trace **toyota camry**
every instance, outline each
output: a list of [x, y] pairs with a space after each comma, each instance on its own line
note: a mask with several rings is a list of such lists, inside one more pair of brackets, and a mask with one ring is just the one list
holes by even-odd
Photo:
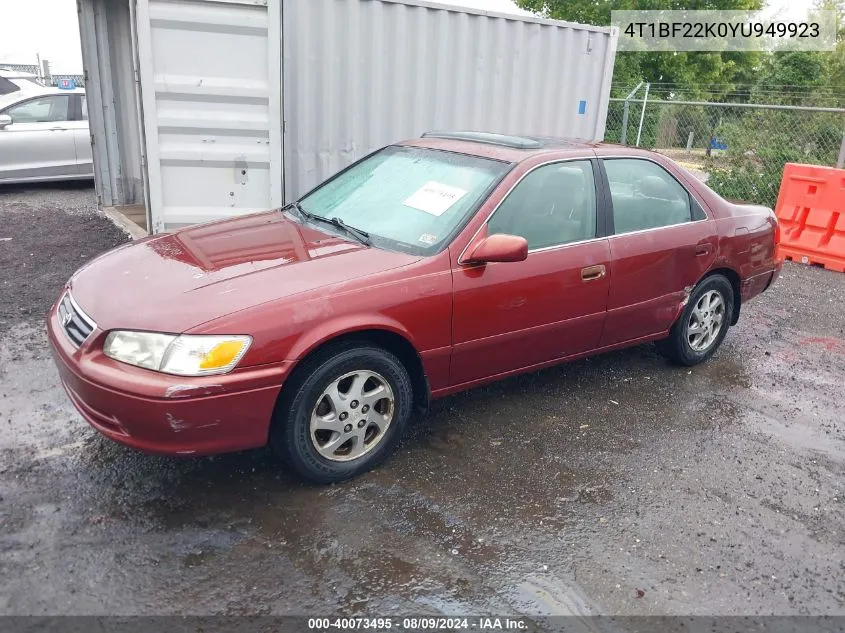
[[780, 273], [777, 218], [769, 208], [726, 201], [667, 158], [640, 149], [563, 140], [443, 131], [389, 146], [369, 155], [284, 208], [150, 236], [102, 255], [75, 273], [49, 313], [46, 327], [68, 398], [92, 426], [109, 438], [140, 450], [170, 455], [206, 455], [270, 445], [300, 475], [319, 482], [341, 481], [374, 467], [394, 449], [413, 413], [433, 399], [509, 376], [619, 348], [651, 342], [674, 363], [689, 366], [706, 361], [717, 350], [746, 303], [769, 287]]

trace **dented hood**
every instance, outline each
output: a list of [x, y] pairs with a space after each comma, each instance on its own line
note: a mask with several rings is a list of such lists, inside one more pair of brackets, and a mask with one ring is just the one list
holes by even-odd
[[246, 308], [381, 272], [412, 263], [420, 257], [370, 248], [292, 221], [277, 210], [194, 227], [124, 245], [92, 261], [77, 272], [70, 283], [72, 295], [81, 308], [103, 329], [132, 329], [179, 333], [201, 324]]

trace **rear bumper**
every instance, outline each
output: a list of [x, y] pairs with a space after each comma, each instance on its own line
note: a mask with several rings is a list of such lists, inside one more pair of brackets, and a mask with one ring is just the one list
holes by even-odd
[[241, 370], [228, 375], [193, 378], [170, 376], [120, 363], [105, 356], [101, 351], [105, 333], [96, 329], [78, 350], [71, 343], [59, 323], [54, 306], [47, 318], [47, 332], [63, 385], [72, 403], [88, 423], [105, 436], [130, 447], [152, 453], [168, 455], [209, 455], [259, 447], [267, 443], [272, 413], [283, 382], [291, 366], [289, 362]]
[[783, 260], [778, 258], [776, 265], [766, 286], [763, 291], [767, 290], [779, 277], [782, 271], [783, 265]]
[[782, 260], [777, 259], [774, 268], [763, 273], [757, 274], [742, 281], [741, 286], [741, 296], [742, 304], [757, 296], [768, 289], [778, 278], [782, 270], [783, 264]]

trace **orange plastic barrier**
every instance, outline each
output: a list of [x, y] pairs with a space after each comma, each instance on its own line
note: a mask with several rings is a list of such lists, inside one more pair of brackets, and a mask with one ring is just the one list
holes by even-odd
[[845, 272], [845, 170], [819, 166], [787, 163], [785, 167], [775, 211], [780, 224], [780, 253], [783, 257], [804, 263], [820, 265], [835, 271]]

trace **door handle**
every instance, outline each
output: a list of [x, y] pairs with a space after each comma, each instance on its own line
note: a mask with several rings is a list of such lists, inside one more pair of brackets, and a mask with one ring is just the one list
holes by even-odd
[[53, 127], [48, 129], [50, 130], [48, 131], [62, 131], [66, 130], [66, 128], [60, 127]]
[[704, 256], [709, 254], [712, 250], [712, 246], [709, 243], [697, 244], [695, 251], [696, 256]]
[[605, 265], [595, 265], [581, 269], [581, 277], [582, 281], [586, 282], [600, 279], [606, 277], [606, 269]]

